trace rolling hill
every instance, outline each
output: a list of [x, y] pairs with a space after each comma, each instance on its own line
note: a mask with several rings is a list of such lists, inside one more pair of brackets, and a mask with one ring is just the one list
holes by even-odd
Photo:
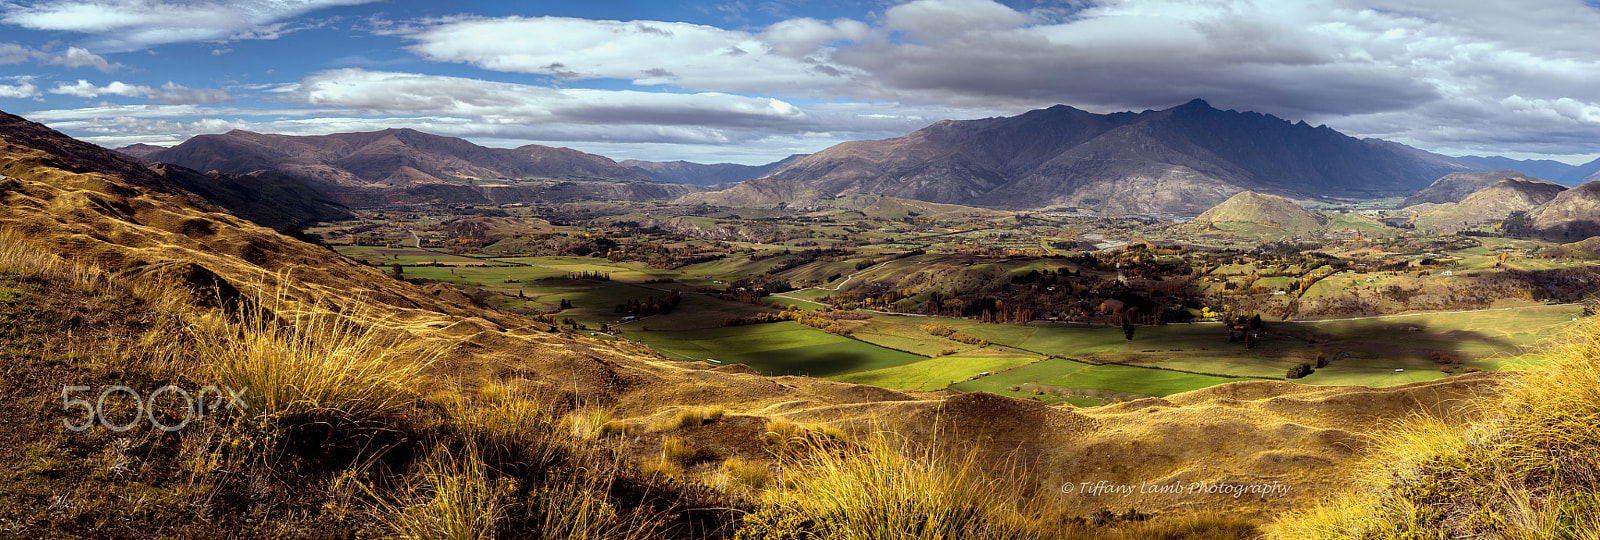
[[114, 174], [123, 182], [140, 187], [181, 196], [191, 205], [211, 211], [228, 211], [262, 226], [279, 230], [303, 225], [311, 222], [349, 217], [348, 209], [296, 179], [269, 172], [239, 175], [223, 174], [202, 174], [184, 167], [170, 166], [149, 167], [116, 153], [60, 135], [47, 127], [0, 111], [0, 129], [12, 143], [44, 151], [55, 165], [69, 171], [102, 171]]
[[346, 205], [359, 206], [423, 202], [517, 202], [535, 200], [644, 200], [677, 197], [699, 188], [680, 184], [662, 184], [641, 171], [620, 165], [607, 158], [570, 149], [531, 145], [512, 149], [486, 148], [458, 138], [444, 137], [409, 129], [388, 129], [383, 131], [312, 136], [271, 135], [238, 130], [222, 134], [197, 136], [177, 146], [153, 152], [139, 149], [144, 161], [170, 163], [199, 171], [244, 174], [267, 170], [297, 178]]
[[1191, 222], [1197, 225], [1239, 224], [1255, 225], [1275, 228], [1288, 232], [1303, 232], [1321, 229], [1326, 221], [1298, 204], [1283, 197], [1246, 191], [1237, 194], [1220, 204], [1203, 212]]
[[1074, 208], [1107, 213], [1174, 213], [1195, 215], [1244, 190], [1302, 198], [1352, 197], [1367, 198], [1410, 194], [1446, 173], [1481, 169], [1480, 165], [1380, 140], [1351, 138], [1326, 127], [1316, 127], [1257, 113], [1217, 110], [1201, 99], [1162, 111], [1095, 114], [1062, 105], [1004, 118], [939, 122], [917, 132], [891, 139], [842, 143], [806, 157], [756, 182], [746, 182], [720, 192], [689, 195], [684, 201], [729, 205], [805, 204], [799, 200], [779, 198], [789, 194], [828, 196], [864, 193], [927, 201], [1008, 209]]
[[1528, 213], [1529, 224], [1544, 238], [1560, 242], [1576, 242], [1595, 236], [1600, 236], [1600, 182], [1589, 182], [1562, 192], [1544, 204]]
[[1484, 172], [1457, 172], [1448, 174], [1436, 180], [1426, 188], [1404, 200], [1400, 206], [1407, 207], [1427, 203], [1443, 204], [1461, 202], [1474, 193], [1504, 179], [1515, 179], [1528, 182], [1551, 183], [1513, 170], [1499, 170]]
[[1513, 177], [1508, 177], [1474, 192], [1458, 203], [1429, 204], [1430, 208], [1416, 216], [1413, 222], [1417, 228], [1447, 234], [1507, 218], [1516, 212], [1529, 212], [1554, 199], [1568, 189], [1558, 184], [1537, 180], [1526, 180]]

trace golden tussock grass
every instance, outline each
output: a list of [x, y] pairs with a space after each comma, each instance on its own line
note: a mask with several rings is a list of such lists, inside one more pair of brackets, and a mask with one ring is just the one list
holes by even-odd
[[565, 416], [565, 422], [574, 437], [581, 439], [588, 440], [607, 437], [625, 432], [623, 424], [613, 419], [610, 413], [600, 409], [586, 408], [572, 411]]
[[786, 452], [777, 485], [765, 493], [770, 503], [806, 516], [827, 537], [894, 539], [991, 538], [1026, 538], [1025, 529], [1016, 525], [1028, 521], [1022, 502], [1006, 489], [1004, 480], [990, 477], [981, 471], [978, 453], [951, 454], [932, 445], [914, 445], [891, 433], [877, 430], [856, 443], [857, 447], [843, 450], [828, 442], [829, 438], [812, 439], [791, 425], [779, 422], [772, 430], [789, 445], [805, 439], [809, 452]]
[[463, 450], [453, 452], [440, 447], [424, 464], [423, 471], [398, 501], [387, 501], [377, 492], [370, 492], [382, 507], [381, 519], [399, 538], [422, 539], [478, 540], [497, 538], [497, 525], [507, 513], [507, 500], [512, 484], [492, 478], [488, 467], [474, 445], [470, 444]]
[[1359, 489], [1338, 502], [1283, 517], [1275, 527], [1274, 537], [1288, 539], [1359, 538], [1446, 538], [1469, 537], [1525, 539], [1548, 538], [1600, 539], [1600, 322], [1590, 319], [1575, 330], [1543, 366], [1520, 372], [1500, 389], [1499, 398], [1480, 398], [1481, 421], [1462, 423], [1424, 417], [1396, 426], [1375, 447], [1384, 449], [1360, 468], [1355, 480]]
[[674, 416], [669, 417], [658, 426], [661, 430], [674, 430], [700, 426], [719, 420], [726, 411], [720, 407], [690, 407], [680, 411]]
[[449, 343], [397, 339], [396, 333], [388, 328], [383, 317], [348, 309], [342, 314], [320, 305], [306, 306], [289, 301], [280, 294], [269, 301], [256, 300], [238, 314], [213, 313], [196, 321], [192, 328], [200, 353], [219, 385], [242, 392], [245, 419], [265, 426], [292, 427], [320, 426], [334, 431], [384, 429], [404, 410], [414, 405], [431, 380], [422, 373], [445, 352]]
[[110, 294], [131, 296], [155, 307], [157, 311], [175, 313], [185, 310], [177, 302], [185, 296], [177, 293], [177, 285], [168, 280], [152, 279], [136, 279], [125, 276], [117, 276], [88, 262], [64, 258], [48, 251], [33, 242], [17, 231], [0, 226], [0, 268], [28, 276], [40, 276], [68, 283], [80, 291], [95, 294]]

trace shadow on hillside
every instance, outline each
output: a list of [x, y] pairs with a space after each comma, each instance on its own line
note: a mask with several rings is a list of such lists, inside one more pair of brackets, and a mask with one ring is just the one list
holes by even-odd
[[1387, 356], [1422, 359], [1429, 359], [1435, 352], [1445, 354], [1458, 359], [1473, 359], [1518, 353], [1524, 348], [1504, 338], [1473, 330], [1449, 329], [1432, 329], [1425, 320], [1411, 320], [1400, 318], [1320, 323], [1306, 322], [1269, 323], [1269, 332], [1278, 336], [1304, 340], [1310, 345], [1317, 345], [1324, 349], [1377, 354]]
[[718, 358], [726, 363], [741, 363], [751, 366], [764, 376], [779, 376], [792, 375], [818, 377], [825, 377], [847, 373], [884, 367], [869, 354], [827, 351], [809, 351], [802, 349], [787, 349], [728, 356]]

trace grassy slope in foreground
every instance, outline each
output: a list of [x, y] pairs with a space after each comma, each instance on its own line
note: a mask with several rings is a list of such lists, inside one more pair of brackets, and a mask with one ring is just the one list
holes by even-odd
[[1479, 422], [1454, 422], [1425, 417], [1406, 423], [1379, 439], [1378, 449], [1356, 473], [1355, 488], [1320, 508], [1281, 519], [1273, 536], [1285, 539], [1394, 538], [1567, 538], [1589, 540], [1600, 538], [1600, 322], [1589, 320], [1539, 369], [1518, 372], [1499, 399], [1482, 398], [1475, 404], [1485, 412]]

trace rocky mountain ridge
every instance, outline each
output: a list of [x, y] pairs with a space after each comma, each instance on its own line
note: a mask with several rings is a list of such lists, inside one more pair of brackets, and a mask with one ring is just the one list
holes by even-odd
[[1478, 170], [1481, 165], [1376, 139], [1354, 139], [1324, 126], [1315, 127], [1253, 112], [1221, 111], [1199, 99], [1162, 111], [1096, 114], [1061, 105], [1012, 117], [939, 122], [911, 134], [892, 139], [846, 142], [808, 156], [756, 182], [746, 182], [724, 191], [689, 195], [684, 201], [711, 204], [804, 204], [773, 195], [816, 193], [821, 196], [864, 193], [935, 202], [1018, 210], [1062, 209], [1111, 213], [1169, 213], [1195, 215], [1245, 190], [1304, 199], [1371, 198], [1412, 194], [1445, 173]]

